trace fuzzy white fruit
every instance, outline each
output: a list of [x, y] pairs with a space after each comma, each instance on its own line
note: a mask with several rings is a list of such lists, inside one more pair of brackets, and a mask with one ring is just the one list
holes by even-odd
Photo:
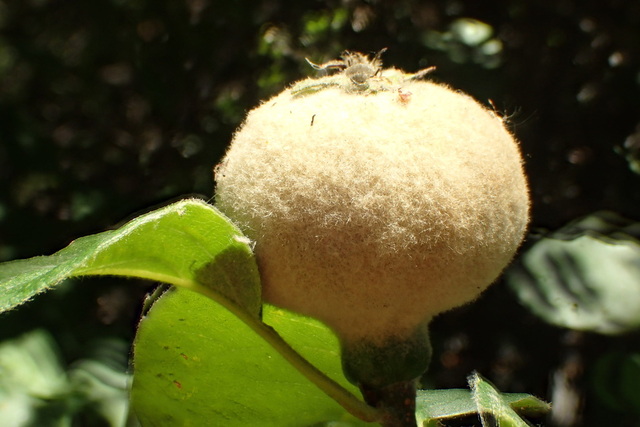
[[498, 277], [521, 243], [528, 221], [528, 193], [519, 147], [501, 119], [468, 96], [441, 85], [420, 81], [403, 80], [399, 70], [384, 70], [381, 75], [396, 77], [380, 82], [380, 90], [353, 91], [334, 83], [336, 76], [302, 82], [271, 99], [249, 113], [217, 171], [216, 205], [239, 225], [256, 244], [255, 249], [263, 281], [265, 301], [323, 320], [346, 341], [364, 339], [375, 342], [408, 335], [439, 313], [473, 300]]
[[468, 96], [441, 85], [416, 80], [427, 71], [413, 75], [394, 69], [381, 70], [379, 57], [383, 50], [371, 61], [363, 55], [346, 53], [343, 58], [314, 68], [343, 68], [341, 74], [301, 81], [250, 112], [216, 171], [216, 205], [242, 228], [254, 242], [265, 301], [322, 320], [340, 336], [345, 376], [360, 388], [367, 403], [381, 410], [384, 427], [416, 426], [415, 403], [417, 380], [426, 369], [432, 356], [427, 327], [433, 316], [473, 300], [487, 288], [508, 264], [522, 241], [528, 221], [529, 197], [518, 144], [499, 117]]

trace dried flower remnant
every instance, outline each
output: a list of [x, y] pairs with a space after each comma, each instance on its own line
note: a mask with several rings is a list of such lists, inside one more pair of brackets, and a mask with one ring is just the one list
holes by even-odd
[[382, 91], [397, 91], [407, 82], [421, 79], [436, 68], [429, 67], [412, 74], [407, 74], [395, 69], [388, 69], [383, 73], [381, 56], [388, 49], [384, 48], [377, 53], [372, 59], [362, 53], [345, 51], [339, 59], [320, 64], [316, 64], [306, 58], [309, 64], [315, 69], [324, 72], [328, 72], [339, 69], [339, 73], [319, 79], [307, 79], [295, 84], [291, 93], [296, 96], [304, 95], [331, 87], [339, 87], [347, 92], [374, 93]]

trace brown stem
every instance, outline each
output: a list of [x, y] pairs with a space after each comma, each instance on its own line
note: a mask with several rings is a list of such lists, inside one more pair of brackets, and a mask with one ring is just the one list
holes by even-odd
[[391, 384], [384, 387], [374, 387], [361, 384], [360, 389], [366, 402], [373, 407], [378, 408], [384, 411], [382, 427], [417, 427], [415, 415], [415, 408], [417, 381], [411, 380]]

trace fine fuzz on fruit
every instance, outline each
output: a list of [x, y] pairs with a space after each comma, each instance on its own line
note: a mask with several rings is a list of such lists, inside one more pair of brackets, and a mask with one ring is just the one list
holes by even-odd
[[304, 85], [322, 85], [323, 78], [297, 84], [251, 111], [216, 172], [216, 205], [254, 240], [266, 301], [322, 320], [347, 339], [365, 337], [375, 341], [412, 332], [415, 326], [439, 313], [473, 300], [502, 273], [521, 241], [528, 221], [528, 193], [518, 145], [499, 117], [467, 96], [439, 84], [410, 80], [396, 89], [362, 93], [331, 85], [298, 97], [291, 93]]
[[[344, 365], [358, 383], [383, 384], [417, 377], [427, 367], [417, 352], [428, 352], [426, 326], [435, 315], [475, 299], [505, 269], [521, 242], [528, 222], [529, 197], [518, 145], [499, 117], [468, 96], [443, 85], [418, 80], [422, 73], [408, 74], [396, 69], [380, 70], [378, 56], [371, 61], [361, 54], [349, 54], [318, 69], [342, 68], [342, 73], [301, 81], [251, 111], [233, 141], [222, 163], [216, 168], [216, 206], [238, 224], [254, 242], [262, 280], [265, 301], [322, 320], [337, 332], [349, 359]], [[403, 372], [403, 367], [370, 381], [359, 377], [372, 376], [377, 355], [366, 358], [352, 356], [392, 347], [385, 357], [414, 361], [420, 366]]]

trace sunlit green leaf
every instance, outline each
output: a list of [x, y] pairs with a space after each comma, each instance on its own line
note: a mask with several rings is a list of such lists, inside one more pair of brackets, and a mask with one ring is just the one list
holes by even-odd
[[[446, 390], [419, 390], [416, 405], [417, 418], [423, 427], [440, 427], [450, 425], [457, 425], [464, 420], [473, 423], [479, 421], [479, 409], [472, 392], [464, 389], [448, 389]], [[504, 393], [499, 395], [501, 400], [520, 415], [530, 417], [541, 417], [550, 410], [550, 405], [528, 394], [512, 393]]]
[[531, 425], [525, 421], [515, 412], [506, 399], [487, 381], [475, 372], [469, 379], [469, 383], [484, 427], [489, 427], [496, 425], [503, 427], [527, 427]]
[[[379, 419], [379, 412], [367, 405], [346, 389], [330, 379], [293, 349], [270, 327], [266, 326], [260, 319], [262, 308], [259, 276], [249, 241], [232, 223], [211, 206], [199, 200], [184, 200], [135, 219], [116, 230], [79, 239], [63, 250], [51, 256], [7, 263], [0, 267], [0, 285], [4, 291], [0, 300], [4, 309], [10, 308], [69, 277], [87, 275], [112, 275], [136, 277], [155, 280], [178, 286], [204, 295], [218, 304], [217, 309], [232, 317], [238, 329], [251, 330], [253, 339], [259, 339], [262, 345], [271, 345], [270, 352], [284, 356], [290, 370], [303, 373], [305, 386], [311, 388], [325, 399], [332, 399], [332, 406], [339, 406], [334, 401], [339, 401], [349, 412], [365, 419]], [[237, 375], [244, 371], [231, 364], [227, 371]], [[292, 323], [288, 320], [282, 327], [285, 332]], [[304, 342], [304, 335], [294, 338], [299, 343]], [[236, 336], [235, 327], [226, 331]], [[288, 394], [289, 399], [295, 398], [295, 394]], [[156, 369], [164, 369], [161, 364]]]
[[[143, 425], [201, 425], [293, 427], [319, 425], [328, 421], [342, 421], [351, 426], [369, 425], [352, 417], [337, 403], [304, 377], [271, 346], [245, 324], [218, 304], [197, 294], [177, 289], [166, 294], [155, 304], [140, 325], [135, 343], [132, 400], [133, 408]], [[344, 379], [341, 371], [338, 342], [328, 328], [311, 319], [267, 306], [264, 311], [264, 321], [272, 326], [303, 355], [324, 372], [354, 393], [359, 392]]]
[[[191, 199], [181, 201], [136, 218], [118, 229], [77, 239], [66, 248], [50, 256], [39, 257], [0, 264], [0, 312], [21, 304], [36, 294], [49, 288], [72, 276], [91, 275], [112, 275], [137, 277], [159, 281], [201, 292], [203, 286], [222, 296], [219, 302], [225, 303], [232, 302], [255, 316], [259, 314], [261, 303], [259, 275], [248, 241], [236, 227], [213, 207], [200, 200]], [[210, 275], [217, 277], [214, 284], [209, 279]]]

